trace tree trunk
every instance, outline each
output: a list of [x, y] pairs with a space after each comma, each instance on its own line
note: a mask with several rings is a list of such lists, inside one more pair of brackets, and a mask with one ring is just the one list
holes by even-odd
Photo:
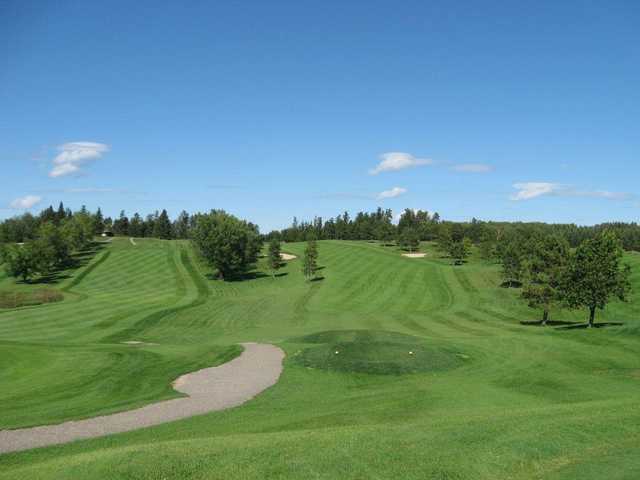
[[594, 323], [596, 308], [597, 307], [593, 306], [591, 307], [590, 308], [590, 314], [588, 328], [592, 328], [594, 324]]
[[541, 324], [544, 326], [546, 326], [549, 316], [549, 312], [546, 308], [543, 312], [543, 318]]

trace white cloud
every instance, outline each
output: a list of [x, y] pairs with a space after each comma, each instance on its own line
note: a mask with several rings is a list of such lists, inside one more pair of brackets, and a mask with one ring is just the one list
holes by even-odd
[[576, 196], [583, 196], [590, 197], [603, 198], [615, 200], [625, 200], [629, 199], [633, 197], [633, 195], [628, 193], [622, 192], [615, 192], [600, 190], [595, 191], [570, 191], [569, 194]]
[[82, 165], [102, 157], [103, 154], [109, 151], [109, 146], [105, 144], [92, 142], [69, 142], [61, 145], [57, 147], [60, 152], [53, 160], [53, 168], [49, 174], [49, 176], [54, 178], [76, 173], [80, 173]]
[[577, 190], [568, 185], [564, 185], [555, 183], [541, 182], [527, 182], [523, 183], [517, 183], [512, 186], [518, 190], [510, 199], [517, 201], [531, 199], [545, 195], [549, 195], [571, 197], [583, 197], [602, 198], [614, 200], [627, 200], [633, 198], [632, 194], [621, 192], [614, 192], [603, 190], [596, 190], [592, 191], [586, 190]]
[[466, 164], [458, 164], [453, 166], [452, 168], [454, 171], [468, 173], [486, 173], [494, 170], [493, 166], [487, 164], [475, 163], [468, 163]]
[[388, 152], [380, 155], [380, 162], [376, 167], [368, 172], [372, 175], [376, 175], [382, 172], [389, 171], [395, 171], [425, 165], [432, 165], [434, 160], [423, 158], [417, 158], [408, 153], [398, 152]]
[[395, 198], [407, 192], [407, 188], [397, 187], [393, 187], [392, 189], [383, 191], [379, 193], [377, 197], [379, 200], [391, 198]]
[[10, 207], [14, 209], [29, 209], [39, 203], [43, 199], [39, 196], [33, 195], [29, 195], [15, 199], [10, 203]]
[[527, 200], [541, 196], [551, 194], [563, 187], [561, 185], [547, 182], [526, 182], [524, 183], [517, 183], [512, 186], [519, 191], [511, 196], [511, 199], [516, 201]]

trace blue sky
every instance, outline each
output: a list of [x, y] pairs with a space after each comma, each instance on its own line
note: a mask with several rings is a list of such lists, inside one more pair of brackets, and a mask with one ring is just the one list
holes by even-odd
[[172, 214], [222, 208], [258, 223], [263, 230], [287, 226], [293, 217], [333, 216], [341, 211], [416, 208], [439, 212], [446, 219], [534, 220], [588, 224], [613, 220], [637, 221], [640, 213], [640, 4], [634, 1], [450, 2], [399, 1], [149, 2], [40, 2], [0, 1], [0, 161], [1, 169], [0, 216], [4, 218], [61, 201], [72, 208], [100, 206], [109, 215], [166, 209]]

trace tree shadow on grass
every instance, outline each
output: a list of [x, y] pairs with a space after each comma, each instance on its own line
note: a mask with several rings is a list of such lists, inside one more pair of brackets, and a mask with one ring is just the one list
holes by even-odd
[[76, 272], [69, 272], [69, 270], [76, 270], [89, 264], [96, 254], [103, 250], [107, 244], [106, 242], [96, 242], [94, 241], [82, 250], [74, 253], [69, 261], [65, 264], [39, 277], [26, 281], [17, 282], [24, 284], [32, 284], [36, 285], [41, 284], [48, 285], [60, 283], [62, 281], [73, 277]]
[[506, 281], [500, 284], [501, 289], [502, 288], [521, 288], [522, 286], [522, 282], [516, 281]]
[[[621, 322], [601, 322], [599, 323], [594, 323], [592, 328], [604, 328], [622, 326], [625, 324]], [[588, 323], [582, 323], [578, 324], [558, 327], [557, 326], [556, 330], [563, 330], [584, 329], [588, 329], [589, 327]]]
[[320, 276], [318, 277], [314, 277], [314, 278], [309, 281], [311, 282], [318, 282], [324, 280], [325, 278], [324, 276]]
[[519, 324], [526, 326], [534, 326], [538, 327], [543, 326], [550, 326], [552, 327], [563, 326], [580, 325], [584, 322], [571, 321], [553, 320], [548, 320], [545, 325], [543, 325], [542, 320], [537, 320], [533, 321], [520, 321]]

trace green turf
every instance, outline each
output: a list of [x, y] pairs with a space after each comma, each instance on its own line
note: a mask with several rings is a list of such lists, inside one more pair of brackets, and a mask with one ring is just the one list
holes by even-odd
[[423, 372], [432, 372], [446, 370], [460, 365], [467, 356], [463, 353], [445, 349], [438, 345], [430, 345], [428, 341], [420, 337], [392, 332], [365, 330], [328, 331], [302, 337], [296, 341], [320, 344], [320, 345], [296, 351], [291, 357], [294, 362], [305, 367], [336, 371], [384, 375], [394, 375]]
[[[258, 275], [248, 281], [227, 283], [211, 280], [186, 243], [165, 241], [116, 239], [68, 282], [65, 302], [0, 312], [0, 429], [74, 419], [132, 407], [174, 395], [168, 384], [180, 373], [220, 362], [238, 354], [237, 341], [264, 341], [278, 344], [289, 354], [279, 383], [244, 406], [135, 432], [0, 457], [0, 479], [54, 479], [263, 479], [267, 478], [410, 479], [631, 479], [640, 477], [640, 301], [612, 304], [598, 319], [623, 322], [624, 326], [586, 331], [521, 326], [520, 322], [535, 320], [539, 314], [520, 303], [514, 289], [499, 288], [499, 267], [472, 257], [466, 265], [455, 268], [423, 244], [428, 256], [422, 259], [403, 258], [396, 249], [366, 242], [319, 242], [322, 281], [304, 282], [298, 259], [287, 263], [280, 278]], [[406, 357], [400, 355], [409, 344], [426, 348], [429, 366], [442, 354], [444, 367], [415, 373], [346, 371], [350, 368], [309, 368], [297, 359], [307, 349], [352, 345], [358, 348], [350, 362], [405, 364]], [[640, 255], [630, 254], [635, 290], [640, 291]], [[586, 312], [555, 313], [554, 320], [577, 321], [586, 319]], [[301, 256], [304, 244], [287, 244], [285, 250]], [[375, 344], [391, 344], [384, 357], [376, 357]], [[148, 342], [140, 347], [122, 344], [128, 339]]]

